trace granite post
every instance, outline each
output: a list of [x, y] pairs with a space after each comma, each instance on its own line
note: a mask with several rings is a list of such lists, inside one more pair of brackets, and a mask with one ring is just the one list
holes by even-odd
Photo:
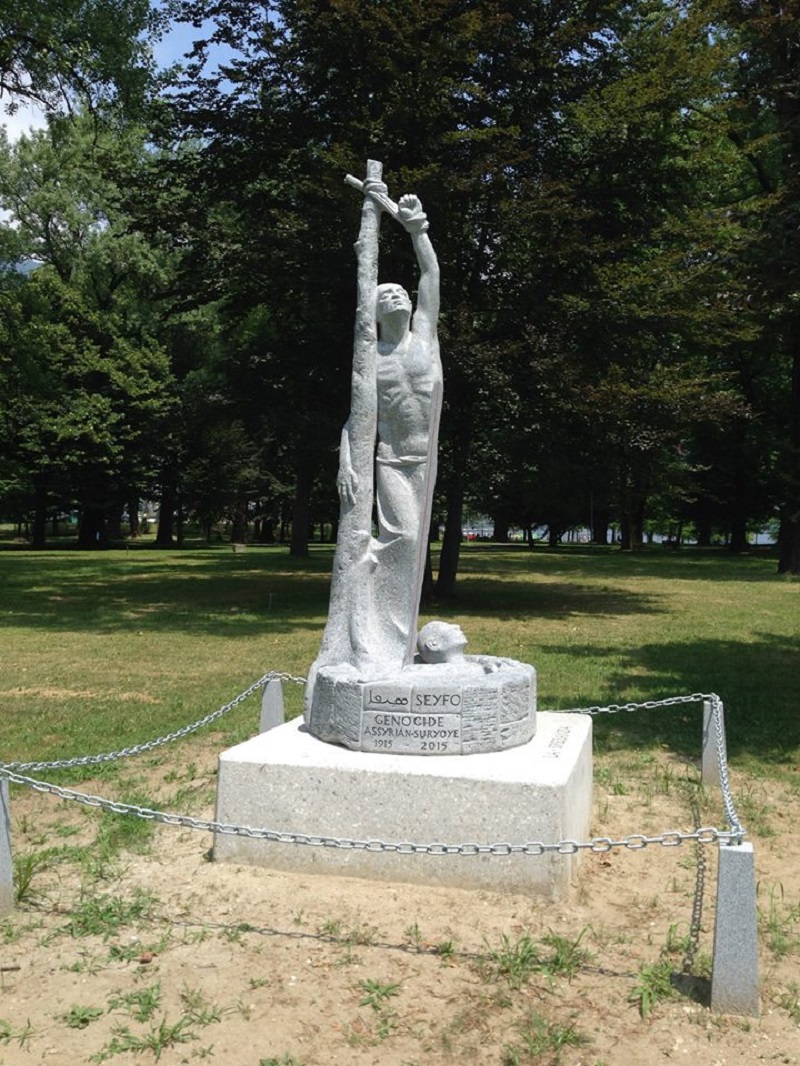
[[278, 679], [271, 679], [264, 687], [261, 706], [260, 727], [259, 732], [264, 733], [284, 723], [285, 718], [282, 681]]
[[14, 904], [13, 869], [11, 845], [9, 782], [3, 777], [0, 781], [0, 917], [12, 912]]
[[759, 1016], [759, 975], [755, 869], [753, 846], [749, 842], [736, 845], [722, 843], [719, 850], [718, 884], [715, 925], [711, 990], [711, 1006], [713, 1010], [732, 1014], [754, 1016]]
[[719, 703], [719, 717], [714, 716], [714, 702], [706, 699], [703, 704], [703, 726], [701, 768], [701, 780], [703, 785], [707, 787], [720, 786], [720, 775], [718, 741], [720, 731], [724, 740], [724, 709], [721, 699]]

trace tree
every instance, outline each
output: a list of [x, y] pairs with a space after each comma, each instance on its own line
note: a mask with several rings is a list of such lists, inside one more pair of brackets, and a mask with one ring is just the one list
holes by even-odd
[[13, 147], [0, 138], [0, 204], [12, 213], [15, 255], [41, 264], [23, 284], [5, 288], [8, 313], [16, 323], [6, 339], [14, 358], [14, 388], [5, 396], [6, 445], [16, 458], [18, 486], [26, 485], [35, 511], [35, 544], [42, 547], [48, 507], [78, 504], [81, 510], [80, 544], [88, 548], [105, 541], [107, 519], [138, 498], [140, 487], [154, 478], [162, 428], [173, 404], [168, 359], [158, 339], [158, 316], [153, 303], [170, 274], [169, 257], [134, 232], [119, 207], [119, 191], [104, 165], [110, 153], [121, 166], [124, 156], [143, 152], [141, 133], [124, 137], [96, 127], [91, 118], [52, 119], [47, 129], [23, 138]]
[[795, 4], [756, 5], [748, 0], [721, 0], [708, 4], [709, 17], [717, 20], [718, 34], [727, 36], [737, 60], [729, 78], [728, 134], [748, 168], [750, 179], [736, 208], [746, 237], [737, 266], [751, 302], [750, 313], [758, 324], [758, 336], [752, 348], [755, 361], [762, 361], [766, 352], [782, 383], [758, 413], [775, 427], [778, 458], [778, 486], [780, 515], [779, 572], [800, 574], [800, 299], [800, 254], [796, 237], [800, 196], [800, 103], [797, 92], [797, 71], [800, 64], [800, 15]]
[[50, 111], [70, 107], [79, 99], [87, 106], [114, 100], [127, 109], [140, 106], [154, 71], [151, 42], [166, 26], [170, 4], [156, 5], [144, 0], [27, 0], [23, 4], [9, 0], [0, 0], [0, 98], [7, 97], [5, 109], [12, 113], [21, 99], [34, 100]]

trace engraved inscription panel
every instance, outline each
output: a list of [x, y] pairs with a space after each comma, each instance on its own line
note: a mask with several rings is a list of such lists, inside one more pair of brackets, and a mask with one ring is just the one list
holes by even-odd
[[563, 749], [570, 739], [570, 730], [568, 726], [560, 726], [555, 731], [546, 748], [542, 753], [542, 758], [558, 758], [561, 754]]
[[410, 754], [459, 754], [461, 750], [461, 713], [462, 695], [459, 687], [419, 686], [413, 688], [389, 683], [373, 683], [365, 686], [360, 748], [365, 751]]

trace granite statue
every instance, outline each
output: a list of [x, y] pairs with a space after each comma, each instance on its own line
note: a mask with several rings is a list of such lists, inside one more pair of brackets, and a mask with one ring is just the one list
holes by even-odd
[[[498, 750], [527, 742], [535, 733], [535, 673], [533, 667], [502, 658], [465, 656], [466, 638], [458, 625], [431, 621], [417, 634], [418, 605], [424, 573], [436, 470], [438, 431], [442, 397], [442, 375], [437, 332], [439, 308], [439, 266], [429, 235], [429, 222], [417, 195], [403, 195], [396, 203], [389, 198], [379, 162], [369, 161], [364, 182], [349, 176], [345, 179], [363, 193], [360, 230], [356, 246], [358, 279], [350, 413], [341, 435], [337, 484], [340, 500], [340, 517], [328, 617], [319, 653], [306, 682], [305, 721], [311, 734], [359, 750], [412, 754], [458, 754]], [[416, 308], [400, 284], [378, 282], [380, 220], [386, 212], [408, 232], [419, 271]]]

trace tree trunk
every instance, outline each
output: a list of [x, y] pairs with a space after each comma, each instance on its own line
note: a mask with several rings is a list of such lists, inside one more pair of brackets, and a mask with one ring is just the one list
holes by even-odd
[[510, 539], [510, 524], [508, 520], [504, 518], [494, 517], [493, 522], [493, 527], [492, 540], [496, 542], [507, 543]]
[[712, 543], [712, 525], [710, 519], [703, 517], [695, 520], [695, 524], [697, 540], [697, 547], [710, 548]]
[[35, 487], [34, 500], [34, 515], [32, 529], [32, 548], [36, 550], [42, 550], [46, 548], [47, 506], [47, 494], [43, 485], [37, 483]]
[[447, 491], [447, 507], [445, 529], [442, 545], [438, 576], [436, 584], [436, 592], [439, 597], [446, 598], [454, 596], [462, 538], [464, 494], [462, 479], [458, 478]]
[[234, 543], [247, 543], [247, 500], [238, 500], [233, 518], [231, 534], [231, 541]]
[[786, 501], [780, 515], [778, 573], [800, 574], [800, 318], [794, 318], [789, 326], [789, 340], [792, 362], [789, 445], [786, 465]]
[[297, 557], [307, 557], [309, 552], [310, 496], [313, 478], [309, 461], [307, 457], [302, 457], [298, 465], [292, 513], [292, 519], [290, 549], [290, 555]]
[[592, 516], [591, 538], [592, 544], [607, 544], [610, 519], [608, 511], [600, 511], [594, 508]]
[[96, 505], [88, 505], [82, 509], [79, 523], [78, 536], [78, 548], [85, 550], [91, 550], [108, 547], [108, 540], [106, 530], [106, 521], [104, 509]]
[[109, 541], [119, 541], [123, 538], [122, 527], [122, 505], [114, 504], [107, 514], [106, 521], [106, 533]]
[[131, 539], [137, 539], [141, 534], [139, 515], [139, 507], [140, 501], [138, 496], [131, 494], [128, 504], [129, 526], [129, 535]]
[[177, 501], [177, 489], [172, 485], [164, 485], [160, 501], [157, 533], [156, 540], [156, 547], [165, 548], [174, 547], [174, 538], [173, 534], [175, 521], [175, 513]]

